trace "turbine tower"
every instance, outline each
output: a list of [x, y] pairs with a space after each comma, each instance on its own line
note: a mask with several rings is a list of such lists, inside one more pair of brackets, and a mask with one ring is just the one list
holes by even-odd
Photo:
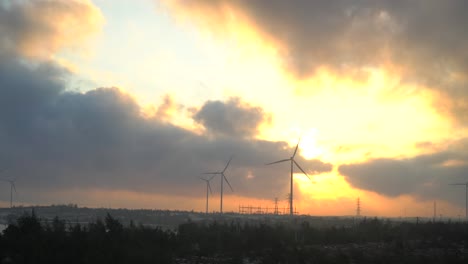
[[208, 179], [202, 178], [200, 176], [200, 179], [206, 182], [207, 189], [206, 190], [206, 214], [208, 214], [209, 210], [208, 208], [209, 204], [208, 205], [209, 201], [209, 193], [212, 194], [212, 190], [210, 185], [210, 181], [214, 178], [214, 175]]
[[0, 178], [0, 180], [7, 182], [11, 183], [10, 184], [10, 208], [14, 207], [13, 206], [13, 191], [17, 194], [16, 188], [15, 185], [15, 180], [6, 179], [2, 178]]
[[294, 151], [292, 156], [290, 158], [268, 163], [265, 165], [269, 165], [283, 162], [290, 161], [290, 187], [289, 206], [290, 213], [291, 217], [294, 213], [293, 200], [293, 173], [294, 165], [295, 165], [310, 179], [308, 175], [300, 166], [295, 160], [294, 158], [297, 152], [300, 140], [299, 140]]
[[464, 183], [458, 183], [448, 184], [451, 185], [464, 185], [465, 187], [465, 194], [466, 196], [465, 207], [466, 221], [468, 221], [468, 182]]
[[220, 201], [220, 213], [223, 213], [223, 184], [225, 180], [227, 184], [228, 184], [232, 192], [233, 190], [233, 189], [226, 177], [225, 174], [224, 174], [230, 163], [232, 159], [232, 157], [231, 157], [222, 171], [217, 172], [213, 172], [203, 173], [205, 174], [220, 175], [221, 177], [221, 182]]

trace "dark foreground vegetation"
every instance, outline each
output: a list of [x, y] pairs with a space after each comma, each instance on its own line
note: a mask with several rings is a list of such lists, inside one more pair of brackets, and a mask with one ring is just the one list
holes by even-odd
[[373, 219], [362, 220], [351, 227], [338, 227], [316, 228], [310, 226], [307, 222], [267, 224], [261, 223], [242, 223], [234, 221], [193, 223], [181, 224], [177, 230], [165, 230], [132, 224], [124, 226], [109, 214], [104, 219], [85, 225], [73, 224], [68, 226], [65, 221], [55, 218], [52, 222], [44, 223], [34, 213], [20, 217], [7, 227], [0, 236], [0, 263], [197, 263], [464, 263], [468, 263], [468, 225], [464, 223], [437, 222], [417, 223], [398, 223]]

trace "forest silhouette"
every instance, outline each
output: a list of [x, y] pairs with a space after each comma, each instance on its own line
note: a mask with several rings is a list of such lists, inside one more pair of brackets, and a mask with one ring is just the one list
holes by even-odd
[[57, 217], [50, 222], [43, 222], [34, 212], [26, 214], [9, 224], [0, 236], [0, 263], [238, 263], [309, 263], [468, 263], [468, 224], [460, 222], [435, 222], [401, 223], [376, 219], [362, 219], [352, 226], [339, 226], [319, 228], [313, 227], [307, 222], [271, 223], [252, 223], [232, 221], [188, 222], [180, 225], [174, 230], [167, 230], [130, 223], [127, 227], [108, 213], [103, 220], [99, 219], [89, 224], [69, 224]]

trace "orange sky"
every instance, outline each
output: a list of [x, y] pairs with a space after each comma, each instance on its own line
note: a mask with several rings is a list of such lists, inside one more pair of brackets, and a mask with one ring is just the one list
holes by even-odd
[[[354, 215], [356, 208], [356, 199], [360, 196], [363, 214], [382, 216], [431, 216], [433, 202], [438, 201], [441, 214], [457, 216], [463, 208], [463, 188], [447, 188], [449, 182], [467, 182], [468, 154], [466, 148], [467, 78], [462, 59], [466, 57], [466, 47], [454, 43], [468, 43], [461, 22], [450, 18], [460, 16], [453, 1], [422, 6], [418, 3], [388, 3], [382, 0], [372, 7], [342, 3], [334, 5], [299, 0], [288, 3], [268, 3], [260, 1], [190, 1], [167, 0], [138, 2], [119, 0], [112, 5], [102, 0], [92, 1], [72, 1], [66, 5], [62, 1], [30, 2], [0, 9], [6, 18], [0, 21], [4, 26], [1, 51], [35, 70], [48, 63], [69, 71], [68, 75], [47, 76], [48, 72], [37, 70], [49, 82], [60, 80], [65, 91], [79, 93], [83, 97], [54, 94], [56, 102], [66, 101], [77, 109], [53, 105], [61, 118], [53, 119], [45, 113], [44, 124], [33, 128], [50, 138], [50, 146], [63, 145], [56, 137], [72, 143], [45, 155], [40, 145], [30, 153], [39, 153], [45, 160], [31, 162], [38, 173], [51, 176], [26, 176], [17, 180], [26, 192], [19, 192], [17, 199], [24, 204], [69, 202], [81, 205], [141, 208], [181, 209], [203, 211], [205, 206], [203, 182], [197, 179], [203, 172], [221, 169], [230, 155], [234, 155], [232, 168], [227, 171], [236, 192], [226, 191], [225, 208], [235, 212], [240, 204], [272, 207], [274, 198], [278, 196], [283, 207], [289, 188], [289, 167], [286, 163], [270, 168], [261, 167], [272, 158], [288, 158], [300, 137], [300, 164], [306, 166], [312, 181], [297, 173], [295, 177], [295, 204], [298, 212], [319, 215]], [[210, 203], [213, 210], [219, 207], [219, 179], [215, 179]], [[422, 14], [440, 15], [436, 29]], [[9, 19], [15, 10], [25, 22], [22, 26]], [[41, 192], [33, 185], [37, 180], [51, 193]], [[24, 173], [19, 168], [11, 170], [9, 178]], [[3, 154], [5, 160], [15, 162], [16, 156]], [[402, 12], [415, 4], [414, 15]], [[85, 110], [90, 112], [88, 119], [78, 119]], [[0, 198], [2, 205], [8, 204], [9, 195]], [[16, 142], [0, 133], [0, 140]], [[9, 193], [9, 187], [1, 185], [2, 193]], [[100, 134], [104, 136], [95, 142], [91, 138]], [[192, 153], [199, 156], [184, 162]], [[264, 153], [266, 148], [278, 153]], [[172, 166], [179, 170], [172, 175]], [[96, 124], [88, 120], [99, 118]]]

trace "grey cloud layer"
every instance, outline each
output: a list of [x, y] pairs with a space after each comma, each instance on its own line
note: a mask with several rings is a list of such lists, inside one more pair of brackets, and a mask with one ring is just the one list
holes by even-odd
[[268, 117], [260, 107], [255, 107], [242, 103], [239, 98], [230, 98], [227, 102], [217, 101], [207, 101], [198, 112], [193, 116], [194, 120], [201, 124], [206, 128], [208, 133], [218, 136], [243, 137], [252, 137], [256, 135], [261, 124], [268, 121]]
[[[231, 155], [235, 155], [227, 174], [237, 194], [255, 197], [271, 198], [280, 195], [279, 191], [287, 189], [287, 168], [263, 166], [265, 162], [289, 156], [292, 150], [285, 143], [263, 141], [236, 137], [238, 122], [247, 116], [256, 117], [260, 110], [256, 107], [235, 109], [239, 101], [215, 102], [220, 108], [229, 109], [232, 113], [222, 118], [217, 115], [215, 119], [233, 130], [223, 130], [223, 137], [201, 136], [158, 119], [141, 117], [140, 108], [132, 98], [114, 88], [100, 88], [84, 93], [75, 93], [63, 90], [63, 81], [68, 73], [51, 64], [42, 64], [37, 68], [23, 65], [13, 57], [3, 56], [0, 61], [0, 147], [0, 162], [9, 169], [3, 176], [18, 177], [20, 188], [27, 188], [31, 191], [77, 188], [96, 188], [121, 189], [169, 194], [198, 195], [201, 173], [221, 169]], [[300, 160], [308, 171], [327, 171], [331, 169], [331, 165], [316, 161]], [[207, 102], [196, 116], [205, 116], [212, 102]], [[251, 133], [256, 127], [255, 121], [250, 128], [242, 127]], [[245, 178], [249, 173], [255, 176], [251, 179]], [[215, 121], [206, 117], [207, 122]]]
[[[60, 191], [93, 188], [99, 189], [141, 191], [152, 193], [192, 196], [200, 196], [201, 173], [221, 169], [232, 154], [236, 155], [227, 174], [238, 195], [269, 198], [280, 195], [278, 191], [287, 190], [287, 171], [263, 166], [264, 162], [289, 155], [286, 143], [253, 140], [259, 124], [265, 117], [262, 109], [250, 106], [236, 99], [225, 102], [208, 102], [193, 116], [204, 126], [210, 135], [200, 135], [170, 124], [168, 112], [176, 106], [170, 97], [165, 97], [164, 102], [154, 117], [144, 117], [140, 107], [133, 98], [115, 88], [98, 88], [82, 94], [63, 89], [70, 73], [40, 55], [48, 55], [67, 44], [71, 35], [78, 37], [72, 29], [58, 27], [57, 19], [66, 18], [68, 22], [82, 19], [89, 22], [79, 24], [83, 34], [93, 30], [94, 20], [100, 14], [89, 2], [83, 1], [9, 1], [0, 3], [0, 168], [8, 168], [1, 176], [18, 179], [17, 186], [24, 197], [36, 197], [30, 203], [40, 202], [41, 192]], [[302, 162], [309, 171], [329, 171], [332, 165], [313, 160]], [[63, 202], [63, 197], [57, 197], [57, 203]], [[222, 128], [216, 127], [217, 122], [224, 124]], [[250, 179], [246, 178], [247, 174], [255, 175]], [[218, 109], [226, 114], [219, 116]]]
[[0, 46], [2, 50], [7, 50], [12, 53], [18, 53], [25, 56], [39, 58], [47, 58], [53, 53], [66, 46], [76, 46], [76, 43], [80, 43], [91, 34], [99, 30], [103, 20], [101, 13], [92, 3], [87, 0], [70, 0], [66, 1], [56, 0], [27, 0], [23, 1], [9, 0], [3, 0], [0, 4]]
[[[325, 67], [339, 74], [359, 76], [366, 67], [395, 67], [404, 82], [423, 85], [435, 92], [438, 100], [436, 106], [443, 114], [447, 113], [463, 126], [468, 126], [468, 51], [468, 32], [465, 27], [468, 23], [468, 0], [414, 0], [410, 1], [388, 0], [339, 0], [321, 1], [299, 0], [288, 1], [276, 0], [267, 1], [259, 0], [196, 0], [187, 5], [180, 5], [179, 8], [191, 10], [202, 10], [201, 15], [218, 17], [219, 21], [237, 18], [231, 14], [239, 11], [255, 27], [262, 36], [276, 44], [280, 50], [283, 63], [289, 71], [299, 79], [309, 77], [320, 67]], [[379, 159], [359, 164], [342, 165], [339, 170], [353, 186], [391, 196], [406, 194], [426, 199], [440, 198], [455, 202], [459, 194], [447, 183], [460, 181], [464, 182], [468, 181], [468, 162], [466, 143], [464, 150], [451, 148], [431, 155], [425, 155], [406, 160], [390, 159]], [[222, 23], [210, 25], [222, 28]]]
[[[451, 112], [455, 118], [463, 123], [468, 123], [468, 107], [465, 103], [468, 99], [468, 33], [466, 26], [468, 22], [468, 2], [464, 0], [414, 0], [410, 1], [380, 0], [339, 0], [321, 1], [299, 0], [288, 1], [276, 0], [265, 1], [261, 0], [196, 0], [189, 3], [181, 2], [180, 8], [199, 10], [205, 7], [205, 17], [216, 16], [219, 20], [232, 18], [232, 9], [241, 12], [258, 31], [269, 40], [277, 43], [281, 53], [283, 63], [290, 72], [298, 78], [308, 77], [320, 67], [326, 67], [340, 74], [362, 76], [364, 68], [385, 66], [389, 64], [397, 68], [402, 75], [403, 81], [423, 84], [449, 98], [448, 102], [442, 102], [437, 105], [440, 109]], [[211, 25], [218, 28], [222, 23]]]
[[394, 197], [401, 195], [409, 195], [418, 197], [424, 200], [437, 199], [442, 199], [462, 205], [463, 203], [462, 195], [463, 189], [458, 192], [449, 183], [463, 183], [468, 182], [468, 159], [467, 140], [456, 143], [457, 147], [453, 146], [444, 151], [432, 154], [423, 155], [408, 159], [378, 159], [359, 164], [343, 165], [339, 167], [339, 171], [352, 186]]

